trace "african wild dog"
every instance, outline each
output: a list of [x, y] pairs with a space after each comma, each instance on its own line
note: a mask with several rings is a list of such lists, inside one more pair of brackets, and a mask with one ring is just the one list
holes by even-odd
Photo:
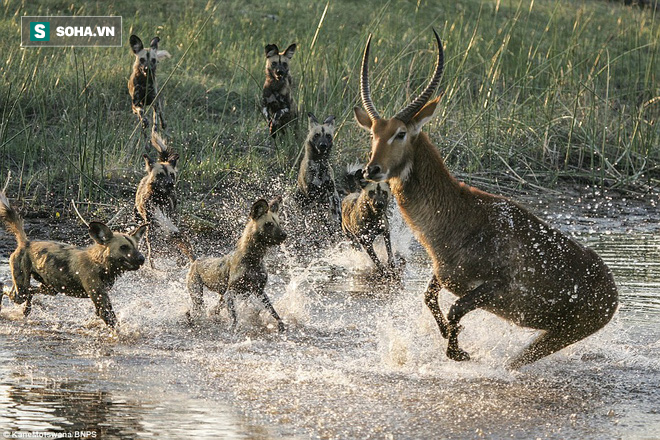
[[150, 224], [145, 239], [147, 246], [147, 256], [152, 269], [154, 266], [152, 256], [152, 238], [161, 249], [172, 243], [178, 247], [180, 251], [190, 259], [194, 259], [193, 250], [188, 240], [175, 224], [174, 220], [177, 202], [175, 188], [179, 155], [171, 150], [158, 134], [154, 132], [151, 139], [153, 147], [158, 153], [158, 160], [154, 161], [148, 155], [144, 153], [146, 175], [141, 180], [136, 190], [134, 211], [137, 220], [146, 222]]
[[147, 139], [146, 130], [149, 125], [148, 119], [145, 115], [145, 107], [152, 106], [154, 114], [153, 123], [153, 129], [155, 132], [157, 126], [156, 119], [157, 115], [162, 129], [166, 129], [166, 124], [163, 118], [160, 99], [156, 79], [156, 70], [158, 62], [165, 58], [170, 58], [171, 56], [168, 51], [158, 49], [159, 37], [155, 37], [151, 40], [150, 48], [144, 48], [143, 43], [139, 37], [131, 35], [129, 41], [132, 50], [135, 55], [135, 61], [133, 65], [133, 70], [128, 82], [128, 87], [132, 102], [132, 110], [138, 117], [141, 122], [143, 133]]
[[265, 45], [266, 67], [266, 79], [263, 87], [262, 98], [262, 112], [269, 124], [269, 132], [271, 136], [275, 136], [276, 132], [296, 118], [297, 112], [292, 95], [292, 78], [289, 72], [290, 67], [289, 64], [296, 50], [296, 44], [292, 44], [284, 51], [280, 53], [277, 45], [271, 44]]
[[[342, 229], [347, 236], [357, 244], [363, 247], [381, 273], [393, 275], [396, 265], [392, 250], [388, 218], [387, 213], [390, 195], [390, 189], [388, 184], [384, 182], [372, 182], [364, 179], [362, 167], [348, 167], [348, 177], [353, 179], [359, 185], [359, 189], [347, 195], [342, 202]], [[388, 258], [388, 267], [386, 268], [378, 258], [373, 248], [373, 243], [379, 235], [383, 236]]]
[[[105, 224], [98, 222], [89, 222], [89, 234], [96, 244], [83, 248], [67, 244], [50, 241], [31, 241], [27, 238], [20, 215], [10, 204], [5, 194], [0, 191], [0, 218], [9, 232], [15, 235], [17, 242], [17, 249], [11, 254], [9, 262], [13, 281], [12, 289], [0, 291], [0, 305], [3, 294], [7, 294], [14, 303], [21, 304], [25, 303], [24, 316], [30, 315], [33, 294], [55, 295], [59, 293], [79, 298], [89, 297], [94, 304], [98, 316], [110, 327], [115, 327], [117, 320], [107, 293], [112, 287], [117, 277], [126, 271], [136, 271], [144, 262], [144, 256], [138, 251], [138, 244], [148, 225], [142, 225], [130, 234], [117, 233], [110, 230]], [[42, 284], [38, 287], [31, 286], [31, 277]]]
[[305, 145], [305, 154], [300, 165], [297, 183], [298, 187], [297, 196], [301, 208], [315, 207], [320, 213], [329, 215], [338, 230], [341, 213], [340, 199], [336, 188], [333, 170], [329, 162], [330, 155], [333, 144], [334, 126], [334, 116], [328, 116], [321, 125], [312, 112], [308, 113], [309, 121], [309, 130]]
[[237, 325], [237, 319], [234, 301], [236, 297], [246, 298], [253, 294], [259, 299], [277, 322], [279, 331], [284, 331], [284, 324], [272, 305], [264, 290], [266, 285], [268, 276], [263, 260], [266, 252], [269, 247], [281, 244], [287, 236], [280, 226], [279, 211], [282, 198], [278, 197], [269, 203], [263, 199], [257, 200], [251, 208], [248, 222], [234, 251], [222, 258], [204, 258], [193, 261], [187, 279], [187, 284], [192, 302], [192, 311], [187, 314], [188, 318], [200, 316], [204, 309], [203, 294], [204, 286], [216, 292], [221, 296], [217, 311], [225, 301], [232, 320], [232, 330]]

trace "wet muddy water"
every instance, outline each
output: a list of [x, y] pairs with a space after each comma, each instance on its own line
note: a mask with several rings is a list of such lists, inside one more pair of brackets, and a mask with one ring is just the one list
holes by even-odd
[[[230, 332], [226, 314], [207, 318], [191, 329], [183, 318], [189, 302], [184, 283], [186, 269], [162, 260], [158, 271], [146, 269], [123, 276], [110, 294], [122, 326], [116, 335], [93, 316], [92, 302], [63, 296], [38, 298], [28, 319], [22, 317], [21, 308], [4, 299], [0, 320], [0, 432], [9, 433], [37, 431], [55, 433], [94, 431], [98, 438], [452, 438], [622, 438], [651, 439], [660, 437], [660, 238], [647, 229], [621, 228], [611, 222], [591, 228], [573, 228], [566, 218], [548, 216], [564, 230], [580, 232], [576, 238], [597, 250], [614, 272], [621, 293], [621, 305], [612, 322], [600, 332], [548, 358], [514, 373], [503, 367], [536, 334], [478, 310], [466, 316], [461, 341], [474, 360], [458, 364], [444, 357], [446, 345], [422, 299], [430, 271], [426, 258], [400, 220], [395, 221], [395, 247], [407, 260], [401, 286], [385, 286], [366, 277], [370, 263], [367, 256], [346, 246], [331, 249], [304, 263], [294, 262], [285, 249], [270, 254], [273, 268], [267, 291], [289, 328], [278, 335], [273, 321], [253, 302], [242, 303], [239, 308], [240, 323], [235, 333]], [[444, 291], [440, 301], [445, 312], [454, 298]], [[8, 278], [7, 259], [0, 261], [0, 278]], [[217, 298], [207, 292], [206, 301], [209, 308]]]

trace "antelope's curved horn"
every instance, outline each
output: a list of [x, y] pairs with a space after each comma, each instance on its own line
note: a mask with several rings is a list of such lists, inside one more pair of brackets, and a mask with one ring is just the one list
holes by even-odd
[[397, 114], [393, 117], [407, 124], [411, 118], [424, 106], [436, 90], [439, 84], [443, 71], [444, 64], [442, 43], [435, 29], [433, 29], [437, 44], [438, 50], [438, 57], [436, 62], [435, 71], [431, 80], [424, 91], [411, 103]]
[[368, 60], [371, 40], [372, 36], [369, 35], [362, 62], [361, 73], [361, 97], [363, 106], [372, 121], [380, 119], [380, 117], [373, 104], [371, 97], [368, 73]]

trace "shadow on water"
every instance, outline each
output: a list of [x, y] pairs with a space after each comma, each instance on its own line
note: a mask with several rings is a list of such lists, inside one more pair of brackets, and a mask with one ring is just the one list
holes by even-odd
[[[410, 233], [398, 231], [394, 241], [407, 260], [401, 285], [385, 285], [369, 277], [369, 258], [354, 249], [338, 250], [306, 265], [273, 272], [267, 291], [289, 328], [285, 334], [275, 332], [269, 317], [252, 304], [241, 304], [239, 330], [230, 334], [226, 315], [205, 320], [199, 328], [188, 329], [181, 319], [187, 307], [184, 268], [165, 273], [130, 273], [118, 281], [111, 298], [122, 324], [119, 338], [109, 336], [94, 317], [90, 301], [58, 297], [41, 297], [27, 321], [20, 317], [20, 309], [4, 300], [0, 329], [0, 430], [60, 432], [95, 430], [101, 438], [272, 438], [276, 437], [367, 438], [656, 438], [660, 428], [660, 297], [660, 239], [649, 234], [586, 234], [577, 238], [597, 250], [612, 269], [620, 289], [621, 307], [612, 322], [597, 334], [518, 372], [507, 371], [503, 365], [537, 334], [478, 310], [466, 316], [461, 339], [474, 360], [466, 363], [451, 362], [444, 355], [446, 344], [423, 303], [423, 292], [431, 272], [423, 252], [411, 243]], [[439, 300], [445, 312], [455, 298], [445, 291]], [[218, 299], [207, 293], [206, 301], [209, 306]]]

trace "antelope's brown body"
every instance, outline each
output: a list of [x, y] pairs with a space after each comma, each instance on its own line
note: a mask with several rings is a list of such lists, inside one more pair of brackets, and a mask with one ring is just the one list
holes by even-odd
[[[391, 119], [381, 119], [372, 103], [368, 83], [368, 42], [363, 61], [362, 80], [362, 98], [365, 109], [355, 108], [357, 122], [373, 134], [371, 158], [366, 168], [366, 177], [373, 180], [389, 182], [404, 218], [426, 250], [433, 263], [433, 276], [426, 291], [425, 300], [435, 319], [443, 336], [448, 338], [447, 356], [455, 360], [467, 360], [470, 356], [458, 346], [459, 322], [465, 314], [477, 308], [482, 308], [522, 326], [543, 330], [542, 334], [519, 354], [509, 365], [515, 368], [536, 361], [596, 332], [610, 321], [618, 305], [618, 293], [612, 274], [601, 258], [596, 253], [543, 222], [523, 207], [505, 198], [484, 192], [459, 182], [451, 175], [437, 149], [420, 128], [433, 117], [439, 99], [429, 101], [439, 82], [443, 67], [442, 46], [436, 32], [438, 47], [438, 61], [433, 79], [417, 99]], [[459, 297], [450, 309], [446, 320], [438, 305], [438, 293], [443, 287]]]

